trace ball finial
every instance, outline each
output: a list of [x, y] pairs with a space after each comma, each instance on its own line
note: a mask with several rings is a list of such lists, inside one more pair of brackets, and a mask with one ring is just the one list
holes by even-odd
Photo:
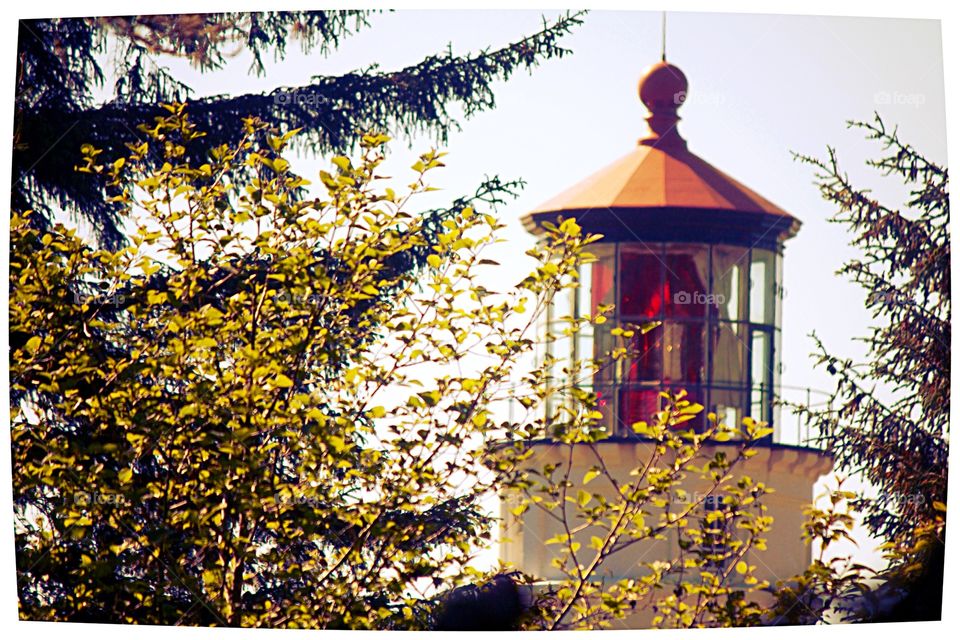
[[640, 140], [640, 144], [648, 144], [657, 146], [686, 145], [675, 128], [680, 119], [676, 112], [686, 99], [688, 87], [687, 78], [679, 68], [665, 61], [661, 61], [648, 68], [641, 78], [639, 85], [639, 97], [650, 113], [647, 119], [651, 134]]

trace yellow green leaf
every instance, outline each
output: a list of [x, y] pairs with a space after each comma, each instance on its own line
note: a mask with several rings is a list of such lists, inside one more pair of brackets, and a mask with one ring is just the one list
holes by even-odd
[[35, 354], [39, 349], [42, 343], [42, 338], [38, 336], [32, 336], [27, 342], [25, 346], [26, 350], [32, 354]]

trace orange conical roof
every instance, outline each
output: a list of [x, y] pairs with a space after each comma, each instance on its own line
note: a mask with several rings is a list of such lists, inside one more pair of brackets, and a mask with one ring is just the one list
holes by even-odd
[[743, 242], [752, 242], [758, 234], [768, 240], [781, 241], [795, 234], [799, 227], [799, 221], [781, 208], [689, 151], [686, 142], [677, 131], [678, 109], [686, 99], [688, 86], [686, 77], [679, 68], [664, 61], [653, 65], [644, 73], [639, 86], [639, 96], [651, 114], [647, 118], [649, 133], [639, 140], [635, 150], [536, 208], [523, 219], [527, 227], [535, 232], [542, 221], [554, 221], [558, 215], [575, 217], [587, 227], [607, 234], [629, 231], [635, 236], [639, 233], [654, 239], [673, 239], [670, 232], [657, 226], [682, 228], [682, 240], [696, 239], [698, 227], [702, 229], [705, 240], [744, 236]]
[[702, 208], [707, 209], [765, 213], [789, 217], [787, 212], [705, 161], [685, 149], [666, 150], [641, 143], [637, 149], [536, 208], [534, 212], [555, 212], [588, 208], [609, 207], [627, 208], [652, 207]]

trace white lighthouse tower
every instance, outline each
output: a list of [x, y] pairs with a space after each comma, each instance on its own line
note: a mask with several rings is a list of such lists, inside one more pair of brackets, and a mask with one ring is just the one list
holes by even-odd
[[[571, 478], [581, 478], [601, 455], [606, 469], [625, 478], [651, 446], [631, 430], [632, 423], [647, 420], [662, 407], [661, 392], [685, 390], [689, 399], [706, 407], [699, 420], [712, 411], [727, 425], [739, 425], [745, 416], [769, 423], [774, 429], [740, 470], [775, 491], [765, 500], [774, 522], [766, 552], [746, 559], [758, 567], [756, 576], [772, 583], [802, 572], [810, 562], [810, 551], [802, 541], [803, 508], [813, 501], [813, 485], [833, 466], [830, 456], [801, 442], [786, 442], [779, 419], [782, 277], [784, 243], [800, 230], [798, 219], [691, 152], [678, 130], [678, 109], [687, 97], [688, 81], [680, 69], [664, 60], [647, 69], [639, 84], [639, 96], [649, 112], [647, 133], [630, 153], [527, 214], [522, 221], [532, 234], [543, 233], [542, 223], [573, 217], [585, 232], [604, 235], [590, 250], [599, 260], [581, 268], [579, 288], [554, 301], [545, 318], [546, 326], [562, 316], [594, 313], [599, 305], [615, 304], [611, 325], [657, 323], [656, 329], [635, 337], [632, 356], [578, 384], [597, 393], [609, 437], [573, 453]], [[516, 517], [507, 498], [502, 509], [501, 559], [548, 582], [563, 577], [551, 563], [552, 547], [542, 543], [559, 533], [557, 521], [536, 508]], [[610, 336], [600, 325], [553, 343], [554, 357], [571, 360], [597, 357], [609, 349]], [[611, 577], [638, 577], [643, 570], [638, 558], [670, 557], [669, 540], [641, 545], [603, 565], [602, 573]], [[544, 443], [531, 443], [538, 461], [565, 463], [567, 453]], [[718, 442], [707, 445], [719, 450], [732, 445]], [[630, 624], [644, 626], [639, 618]]]

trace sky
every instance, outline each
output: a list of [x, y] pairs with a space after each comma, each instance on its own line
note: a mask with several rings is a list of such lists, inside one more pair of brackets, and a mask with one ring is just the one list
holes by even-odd
[[[801, 219], [803, 228], [786, 246], [784, 272], [782, 379], [784, 386], [830, 390], [830, 377], [812, 366], [813, 330], [835, 353], [856, 357], [864, 352], [855, 337], [865, 335], [871, 322], [861, 289], [835, 275], [843, 262], [856, 255], [845, 228], [827, 221], [833, 212], [813, 184], [813, 169], [792, 159], [791, 152], [824, 157], [828, 145], [835, 147], [842, 165], [855, 183], [872, 188], [880, 201], [899, 205], [904, 187], [864, 166], [864, 161], [881, 153], [879, 146], [845, 125], [847, 120], [869, 120], [875, 111], [907, 141], [935, 162], [947, 163], [941, 25], [934, 20], [670, 12], [667, 19], [667, 59], [683, 70], [690, 83], [679, 129], [693, 152]], [[443, 146], [447, 168], [433, 175], [433, 185], [442, 189], [421, 201], [426, 207], [474, 190], [485, 175], [524, 179], [528, 184], [519, 198], [500, 209], [507, 240], [491, 257], [503, 263], [510, 280], [490, 285], [509, 286], [530, 267], [521, 254], [533, 241], [518, 222], [524, 213], [631, 150], [645, 130], [645, 111], [635, 92], [643, 69], [660, 59], [661, 19], [659, 12], [595, 11], [563, 42], [574, 54], [544, 63], [531, 74], [521, 73], [495, 86], [497, 108], [464, 121]], [[311, 76], [340, 73], [378, 63], [383, 70], [403, 68], [451, 45], [456, 54], [501, 46], [540, 29], [540, 11], [457, 11], [400, 11], [371, 17], [371, 27], [346, 39], [329, 58], [290, 47], [284, 61], [268, 62], [265, 77], [248, 76], [249, 57], [239, 54], [223, 71], [201, 75], [181, 60], [164, 61], [198, 96], [263, 91], [309, 83]], [[420, 152], [438, 145], [434, 139], [395, 140], [387, 169], [404, 185], [405, 171]], [[294, 169], [310, 178], [330, 160], [303, 156], [294, 161]], [[863, 542], [860, 559], [877, 558], [869, 543]]]
[[[851, 355], [862, 352], [851, 338], [863, 334], [870, 323], [862, 290], [834, 275], [843, 262], [856, 254], [843, 227], [826, 221], [833, 211], [813, 186], [813, 169], [792, 159], [791, 152], [824, 157], [828, 145], [836, 148], [843, 167], [856, 183], [873, 188], [881, 200], [899, 204], [904, 192], [894, 179], [882, 178], [862, 164], [881, 149], [844, 125], [848, 119], [869, 120], [877, 110], [890, 127], [935, 162], [947, 162], [940, 24], [933, 20], [693, 13], [669, 13], [667, 27], [667, 59], [682, 69], [691, 83], [678, 128], [694, 152], [798, 217], [804, 225], [785, 250], [783, 349], [783, 385], [829, 390], [829, 377], [812, 369], [810, 332], [816, 330], [828, 345]], [[562, 43], [574, 53], [496, 85], [497, 108], [462, 121], [462, 131], [453, 133], [445, 145], [447, 168], [433, 175], [437, 201], [471, 191], [486, 174], [523, 178], [528, 184], [519, 198], [499, 210], [508, 225], [501, 258], [517, 262], [517, 248], [533, 241], [518, 223], [523, 213], [626, 153], [646, 130], [644, 109], [635, 92], [642, 69], [658, 60], [661, 44], [659, 12], [596, 11]], [[240, 54], [221, 72], [201, 75], [180, 60], [169, 60], [169, 67], [197, 91], [197, 96], [270, 90], [307, 83], [313, 75], [335, 74], [376, 63], [386, 70], [407, 66], [451, 44], [457, 54], [505, 44], [537, 30], [546, 12], [462, 11], [404, 11], [372, 17], [372, 26], [347, 39], [332, 56], [304, 55], [294, 46], [283, 61], [268, 64], [265, 78], [247, 75], [249, 58]], [[399, 179], [418, 153], [438, 144], [426, 137], [393, 142], [389, 167]], [[329, 160], [305, 156], [294, 165], [303, 175], [314, 176]]]

